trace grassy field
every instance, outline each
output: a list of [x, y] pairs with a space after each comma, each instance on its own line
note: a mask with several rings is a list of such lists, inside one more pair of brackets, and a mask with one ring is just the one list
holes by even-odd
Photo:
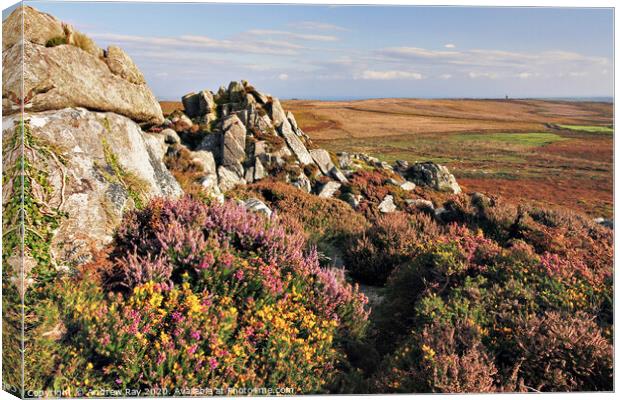
[[591, 126], [571, 125], [559, 125], [561, 128], [576, 131], [581, 131], [591, 133], [602, 133], [613, 134], [613, 128], [605, 126]]
[[558, 205], [589, 213], [593, 216], [613, 216], [613, 153], [612, 104], [590, 102], [560, 102], [536, 100], [431, 100], [409, 99], [377, 99], [343, 102], [303, 101], [299, 100], [283, 102], [284, 107], [294, 113], [300, 126], [319, 145], [333, 151], [363, 151], [387, 161], [402, 159], [410, 161], [432, 160], [449, 166], [465, 190], [498, 194], [513, 199], [530, 201], [546, 205]]

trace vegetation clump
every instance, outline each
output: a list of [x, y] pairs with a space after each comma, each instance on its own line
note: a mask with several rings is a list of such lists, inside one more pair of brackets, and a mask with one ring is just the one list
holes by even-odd
[[172, 392], [178, 388], [202, 387], [206, 381], [212, 387], [292, 387], [297, 393], [320, 392], [338, 376], [337, 366], [344, 355], [338, 349], [344, 339], [362, 336], [367, 323], [366, 298], [345, 281], [341, 272], [319, 267], [317, 252], [306, 250], [304, 237], [277, 219], [265, 219], [231, 203], [209, 206], [188, 197], [177, 201], [160, 199], [151, 201], [145, 208], [127, 214], [107, 255], [83, 270], [83, 277], [63, 282], [67, 294], [60, 300], [63, 319], [72, 333], [64, 343], [66, 355], [73, 354], [58, 365], [54, 386], [75, 387], [82, 385], [117, 388], [158, 387]]
[[[459, 196], [446, 204], [448, 221], [439, 227], [420, 223], [413, 230], [420, 230], [412, 240], [413, 245], [388, 276], [384, 292], [384, 300], [374, 313], [371, 340], [383, 358], [381, 365], [368, 375], [376, 392], [447, 392], [612, 390], [612, 338], [612, 238], [608, 230], [571, 213], [505, 205], [479, 196]], [[356, 263], [363, 265], [370, 257], [368, 252], [352, 252], [347, 264], [354, 272]], [[385, 229], [371, 233], [371, 240], [381, 243]]]

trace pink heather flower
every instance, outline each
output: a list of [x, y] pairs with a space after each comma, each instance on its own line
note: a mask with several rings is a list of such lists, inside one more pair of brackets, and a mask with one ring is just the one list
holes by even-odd
[[199, 345], [195, 344], [191, 346], [187, 349], [187, 351], [189, 355], [193, 355], [196, 351]]
[[206, 253], [202, 258], [198, 266], [198, 269], [207, 269], [213, 266], [213, 265], [215, 261], [215, 257], [210, 253]]
[[216, 368], [219, 364], [217, 360], [215, 358], [211, 357], [208, 362], [209, 362], [209, 365], [212, 370]]
[[115, 381], [115, 383], [119, 385], [122, 384], [122, 380], [119, 378], [118, 377]]
[[197, 331], [192, 331], [190, 335], [192, 339], [196, 340], [200, 340], [201, 336], [199, 332]]
[[156, 361], [156, 364], [159, 365], [165, 361], [166, 359], [166, 354], [162, 352], [160, 352]]
[[184, 316], [179, 312], [178, 311], [174, 311], [171, 316], [172, 316], [173, 321], [179, 323], [177, 322], [181, 322], [184, 320]]
[[234, 256], [231, 254], [227, 252], [225, 253], [224, 253], [220, 256], [219, 260], [223, 265], [228, 267], [228, 266], [232, 265], [233, 259], [234, 261]]
[[107, 346], [110, 342], [110, 335], [108, 334], [104, 334], [101, 340], [101, 344], [104, 346]]
[[242, 281], [244, 277], [244, 271], [240, 269], [234, 273], [234, 278], [238, 280], [238, 281]]

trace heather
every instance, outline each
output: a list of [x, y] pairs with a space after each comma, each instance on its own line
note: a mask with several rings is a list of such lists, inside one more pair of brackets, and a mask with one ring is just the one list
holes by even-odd
[[[378, 351], [384, 355], [382, 365], [368, 374], [376, 392], [459, 392], [612, 390], [612, 250], [611, 235], [603, 228], [571, 213], [529, 208], [516, 208], [486, 199], [483, 210], [462, 196], [452, 204], [462, 204], [460, 208], [453, 207], [444, 217], [451, 222], [444, 222], [441, 233], [428, 240], [422, 248], [406, 251], [410, 256], [393, 269], [385, 286], [385, 300], [374, 313], [371, 337]], [[479, 202], [481, 196], [474, 196], [474, 203]]]
[[49, 385], [65, 388], [97, 387], [122, 388], [156, 387], [168, 390], [197, 387], [207, 382], [213, 387], [272, 387], [283, 385], [299, 392], [321, 392], [341, 374], [337, 367], [347, 360], [341, 347], [344, 340], [355, 340], [364, 334], [367, 322], [364, 296], [346, 281], [342, 271], [322, 268], [319, 264], [317, 252], [306, 246], [304, 235], [289, 230], [286, 224], [251, 213], [232, 203], [209, 205], [187, 197], [180, 200], [155, 199], [143, 209], [129, 212], [117, 232], [112, 246], [94, 262], [83, 268], [81, 276], [59, 282], [57, 289], [66, 293], [57, 302], [61, 320], [68, 333], [57, 358], [56, 371]]
[[264, 201], [281, 216], [296, 221], [308, 237], [311, 242], [323, 247], [330, 245], [336, 245], [342, 248], [342, 243], [356, 236], [365, 230], [369, 225], [366, 219], [362, 214], [357, 212], [344, 202], [337, 199], [323, 199], [283, 182], [271, 181], [265, 181], [246, 186], [234, 194], [240, 198], [257, 197]]

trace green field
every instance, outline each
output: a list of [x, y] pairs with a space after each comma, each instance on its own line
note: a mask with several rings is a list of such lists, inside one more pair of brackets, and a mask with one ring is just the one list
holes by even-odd
[[454, 135], [452, 138], [459, 141], [493, 142], [498, 142], [503, 143], [534, 147], [542, 146], [548, 144], [564, 140], [566, 139], [556, 134], [540, 132], [538, 133], [503, 133], [481, 134], [464, 134]]
[[566, 129], [591, 133], [606, 133], [613, 134], [614, 131], [613, 128], [606, 126], [592, 126], [572, 125], [559, 125], [561, 128]]

